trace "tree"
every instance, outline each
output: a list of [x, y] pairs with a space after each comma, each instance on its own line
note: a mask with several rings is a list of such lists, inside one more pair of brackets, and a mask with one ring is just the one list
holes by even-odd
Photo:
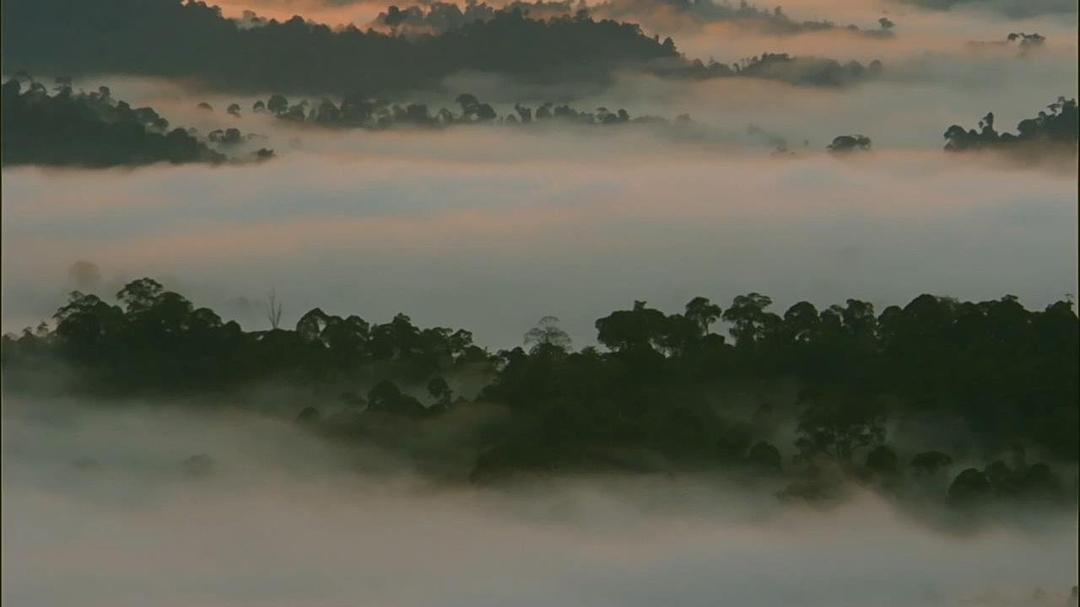
[[280, 325], [282, 313], [282, 304], [277, 298], [276, 291], [271, 290], [267, 295], [264, 305], [264, 311], [272, 329], [277, 330]]
[[856, 451], [883, 441], [885, 436], [885, 415], [870, 403], [853, 395], [842, 395], [810, 404], [799, 417], [796, 444], [805, 459], [811, 459], [819, 453], [844, 461], [850, 461]]
[[948, 489], [948, 499], [952, 504], [960, 506], [972, 505], [989, 498], [993, 492], [989, 481], [984, 473], [974, 468], [967, 468], [956, 477]]
[[911, 461], [911, 466], [916, 472], [924, 474], [932, 474], [952, 464], [954, 460], [948, 455], [939, 451], [927, 451], [915, 455]]
[[814, 339], [819, 329], [820, 317], [818, 310], [814, 305], [803, 300], [791, 306], [785, 313], [783, 319], [784, 330], [788, 340], [793, 343], [806, 344]]
[[275, 94], [271, 96], [266, 104], [266, 108], [271, 112], [277, 115], [283, 114], [289, 107], [288, 101], [282, 94]]
[[440, 376], [436, 376], [429, 381], [427, 385], [428, 392], [435, 400], [435, 405], [444, 408], [449, 406], [452, 398], [452, 391], [449, 385], [444, 378]]
[[455, 102], [461, 107], [462, 115], [463, 119], [467, 121], [474, 119], [476, 117], [479, 110], [480, 103], [478, 99], [475, 95], [467, 93], [462, 93], [455, 98]]
[[729, 330], [738, 347], [748, 347], [763, 340], [767, 334], [779, 324], [779, 318], [774, 314], [764, 311], [772, 302], [771, 298], [757, 293], [751, 293], [746, 295], [740, 295], [735, 297], [732, 304], [722, 315], [723, 319], [733, 325]]
[[298, 336], [305, 342], [315, 342], [324, 343], [321, 339], [324, 331], [330, 323], [331, 317], [324, 312], [319, 308], [314, 308], [301, 316], [296, 325], [295, 330]]
[[875, 472], [882, 474], [891, 474], [897, 472], [898, 466], [898, 458], [896, 453], [892, 449], [885, 445], [879, 445], [869, 452], [866, 459], [866, 467]]
[[423, 405], [416, 399], [403, 393], [396, 384], [388, 380], [381, 380], [369, 392], [368, 397], [369, 409], [387, 413], [412, 417], [423, 416], [427, 411]]
[[844, 135], [836, 137], [827, 148], [830, 152], [841, 154], [845, 154], [857, 151], [866, 151], [870, 149], [872, 144], [870, 138], [860, 134], [854, 135]]
[[117, 294], [117, 299], [125, 305], [127, 314], [137, 316], [152, 308], [157, 302], [163, 290], [163, 286], [155, 280], [148, 278], [142, 278], [126, 284]]
[[692, 321], [697, 328], [699, 335], [703, 336], [709, 333], [709, 328], [714, 322], [720, 318], [722, 310], [719, 306], [711, 303], [709, 299], [700, 296], [694, 298], [686, 304], [684, 316], [688, 319]]
[[668, 334], [668, 319], [661, 311], [647, 306], [645, 301], [635, 301], [632, 310], [620, 310], [596, 321], [595, 326], [598, 332], [598, 341], [609, 348], [623, 352], [653, 350], [665, 346]]
[[531, 346], [531, 353], [544, 352], [559, 352], [564, 353], [570, 349], [572, 342], [568, 334], [558, 326], [559, 319], [554, 316], [545, 316], [538, 321], [537, 325], [525, 333], [524, 340], [526, 346]]
[[110, 337], [118, 333], [124, 322], [123, 312], [115, 306], [108, 305], [95, 295], [89, 295], [76, 291], [70, 293], [68, 303], [60, 308], [53, 317], [57, 324], [55, 333], [63, 343], [71, 345], [81, 353], [87, 353]]

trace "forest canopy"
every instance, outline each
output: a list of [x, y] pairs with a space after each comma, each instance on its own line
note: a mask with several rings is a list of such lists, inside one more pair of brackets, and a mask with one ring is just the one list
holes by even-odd
[[[523, 472], [649, 467], [656, 456], [678, 469], [748, 469], [810, 481], [824, 461], [856, 475], [921, 474], [924, 479], [958, 461], [985, 461], [990, 468], [960, 473], [949, 496], [961, 501], [1001, 495], [1068, 494], [1048, 465], [1078, 460], [1078, 404], [1080, 400], [1080, 326], [1071, 301], [1059, 301], [1041, 310], [1028, 310], [1013, 297], [971, 303], [927, 294], [877, 312], [870, 303], [853, 299], [821, 309], [804, 300], [777, 314], [769, 297], [756, 293], [737, 296], [724, 308], [703, 297], [692, 298], [681, 312], [669, 314], [638, 301], [595, 321], [598, 345], [576, 350], [554, 317], [546, 317], [524, 335], [524, 346], [493, 353], [475, 344], [470, 331], [441, 327], [419, 328], [403, 313], [380, 325], [356, 315], [341, 317], [316, 308], [302, 315], [293, 328], [280, 327], [280, 308], [269, 302], [270, 330], [248, 331], [147, 277], [127, 284], [112, 301], [76, 291], [47, 324], [2, 338], [7, 393], [43, 390], [108, 398], [238, 394], [260, 383], [303, 388], [291, 408], [299, 421], [336, 436], [370, 436], [386, 418], [407, 424], [431, 423], [474, 407], [495, 406], [508, 412], [492, 428], [449, 448], [475, 454], [474, 481]], [[794, 385], [794, 393], [747, 405], [724, 387]], [[1001, 453], [1026, 454], [1050, 464], [1000, 463]], [[900, 422], [925, 428], [915, 438], [889, 434]], [[485, 378], [473, 395], [458, 393], [465, 378]], [[45, 387], [34, 383], [35, 373], [60, 368]], [[783, 427], [794, 433], [793, 444], [776, 443]], [[949, 437], [928, 429], [943, 425], [955, 428]]]
[[501, 12], [519, 10], [533, 19], [550, 19], [580, 14], [599, 19], [610, 19], [648, 24], [654, 20], [666, 20], [675, 15], [695, 23], [730, 22], [776, 35], [792, 35], [810, 32], [838, 31], [873, 37], [886, 38], [892, 36], [895, 24], [887, 18], [881, 18], [876, 29], [862, 29], [855, 25], [842, 26], [828, 20], [799, 20], [791, 18], [779, 7], [764, 9], [742, 1], [737, 5], [709, 0], [608, 0], [588, 5], [570, 0], [539, 0], [529, 1], [515, 0], [502, 6], [497, 6], [483, 2], [470, 2], [463, 8], [452, 2], [427, 2], [401, 7], [393, 4], [379, 14], [370, 25], [373, 29], [389, 33], [416, 35], [443, 33], [473, 22], [490, 20]]
[[[149, 107], [133, 107], [125, 101], [114, 99], [109, 87], [101, 86], [95, 92], [74, 91], [67, 78], [59, 78], [51, 96], [45, 85], [26, 76], [8, 79], [2, 86], [3, 121], [2, 160], [3, 165], [34, 164], [94, 167], [135, 166], [163, 162], [176, 164], [197, 162], [217, 164], [226, 160], [226, 155], [215, 149], [191, 130], [170, 127], [169, 121]], [[238, 129], [229, 129], [229, 136], [212, 136], [208, 142], [227, 145], [245, 139]], [[263, 148], [254, 155], [260, 159], [271, 157], [273, 152]]]
[[692, 60], [680, 55], [672, 38], [648, 37], [637, 24], [595, 19], [583, 12], [546, 19], [532, 19], [519, 8], [496, 10], [490, 19], [473, 21], [436, 35], [401, 36], [348, 26], [337, 30], [296, 16], [284, 22], [261, 20], [254, 26], [223, 17], [219, 8], [195, 1], [167, 0], [81, 2], [68, 0], [14, 0], [3, 3], [3, 58], [5, 70], [25, 70], [75, 76], [90, 73], [115, 73], [194, 79], [219, 88], [250, 91], [276, 90], [288, 93], [381, 95], [438, 88], [445, 77], [464, 71], [496, 73], [534, 82], [608, 82], [617, 70], [634, 70], [668, 77], [699, 78], [743, 75], [820, 86], [847, 84], [877, 72], [879, 62], [870, 67], [820, 58], [796, 58], [768, 53], [742, 66]]
[[951, 125], [944, 134], [946, 141], [945, 150], [959, 152], [985, 149], [1000, 150], [1022, 155], [1028, 155], [1041, 151], [1049, 153], [1062, 152], [1076, 154], [1078, 139], [1078, 116], [1076, 100], [1059, 97], [1056, 101], [1048, 105], [1046, 110], [1039, 111], [1036, 117], [1024, 119], [1017, 124], [1017, 134], [995, 131], [995, 117], [992, 112], [988, 113], [979, 121], [978, 130], [965, 128], [959, 125]]
[[[601, 106], [592, 111], [579, 110], [567, 104], [543, 103], [535, 108], [518, 103], [514, 105], [513, 111], [500, 116], [494, 107], [469, 92], [455, 96], [456, 111], [443, 107], [434, 111], [425, 103], [392, 103], [384, 99], [346, 95], [339, 104], [327, 97], [316, 103], [303, 99], [291, 102], [283, 94], [276, 94], [265, 100], [257, 100], [252, 107], [253, 113], [267, 113], [287, 123], [306, 124], [337, 128], [383, 129], [403, 126], [437, 128], [461, 125], [490, 123], [508, 125], [554, 122], [565, 124], [591, 125], [652, 124], [672, 124], [670, 120], [654, 116], [632, 117], [626, 109]], [[689, 116], [684, 114], [676, 118], [676, 123], [690, 123]]]

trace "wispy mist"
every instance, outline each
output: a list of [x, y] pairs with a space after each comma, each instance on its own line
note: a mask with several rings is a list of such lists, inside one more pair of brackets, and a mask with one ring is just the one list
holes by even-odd
[[[9, 401], [4, 406], [4, 598], [19, 605], [451, 605], [715, 605], [718, 601], [747, 606], [766, 605], [1063, 605], [1076, 574], [1075, 520], [1065, 516], [959, 535], [911, 520], [879, 499], [867, 494], [829, 510], [783, 507], [766, 496], [750, 496], [717, 480], [601, 477], [491, 490], [454, 489], [429, 485], [401, 470], [389, 477], [378, 453], [360, 448], [345, 458], [289, 424], [233, 409], [179, 410], [157, 402], [89, 409], [91, 404]], [[361, 472], [372, 461], [384, 472]], [[204, 465], [192, 466], [191, 456], [203, 456]]]
[[[766, 148], [743, 150], [659, 139], [646, 133], [521, 132], [479, 128], [440, 133], [296, 132], [294, 145], [277, 161], [259, 166], [213, 169], [180, 167], [98, 172], [28, 169], [4, 170], [5, 330], [16, 330], [48, 316], [63, 299], [72, 262], [88, 259], [100, 268], [103, 294], [110, 295], [127, 279], [151, 274], [217, 308], [241, 296], [257, 302], [274, 288], [285, 302], [287, 324], [317, 305], [378, 320], [403, 310], [421, 322], [470, 327], [482, 342], [500, 346], [519, 344], [521, 334], [544, 314], [557, 314], [576, 338], [591, 335], [593, 319], [634, 298], [671, 308], [700, 293], [720, 300], [752, 290], [771, 294], [781, 306], [804, 298], [826, 304], [842, 293], [881, 302], [905, 301], [924, 291], [987, 299], [1011, 292], [1038, 307], [1076, 289], [1076, 259], [1059, 253], [1076, 245], [1076, 183], [1067, 171], [1013, 168], [990, 159], [950, 157], [937, 150], [903, 152], [883, 150], [845, 161], [810, 148], [791, 159], [771, 157]], [[238, 320], [260, 326], [258, 312]]]

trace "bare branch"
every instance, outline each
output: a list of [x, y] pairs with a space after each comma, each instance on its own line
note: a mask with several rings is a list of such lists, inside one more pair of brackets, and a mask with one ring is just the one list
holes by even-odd
[[265, 305], [265, 312], [273, 330], [279, 329], [282, 313], [282, 305], [278, 300], [276, 296], [276, 291], [272, 290], [268, 293]]

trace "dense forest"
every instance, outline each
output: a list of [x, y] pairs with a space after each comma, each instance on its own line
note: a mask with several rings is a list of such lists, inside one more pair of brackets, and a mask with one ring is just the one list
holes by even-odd
[[674, 14], [696, 22], [712, 23], [727, 22], [773, 35], [793, 35], [811, 32], [821, 32], [838, 31], [873, 38], [887, 38], [893, 36], [894, 22], [884, 17], [879, 19], [876, 28], [864, 29], [852, 24], [841, 26], [829, 20], [800, 20], [789, 17], [782, 7], [762, 8], [741, 0], [736, 4], [727, 1], [701, 0], [608, 0], [598, 3], [592, 9], [593, 13], [611, 18], [632, 20], [647, 19], [654, 14], [668, 15]]
[[[110, 88], [103, 86], [92, 92], [75, 92], [66, 78], [59, 78], [52, 96], [44, 85], [24, 75], [7, 80], [2, 86], [2, 120], [3, 134], [0, 158], [4, 165], [30, 164], [99, 167], [145, 165], [159, 162], [182, 163], [220, 163], [226, 160], [226, 154], [212, 148], [208, 143], [226, 146], [243, 141], [246, 137], [235, 128], [229, 135], [212, 133], [208, 140], [203, 140], [193, 131], [182, 128], [169, 128], [169, 122], [150, 107], [133, 108], [125, 101], [113, 99]], [[269, 158], [274, 153], [267, 149], [260, 149], [254, 156], [259, 159]]]
[[840, 31], [872, 37], [888, 37], [893, 35], [894, 22], [886, 18], [879, 19], [878, 28], [865, 30], [853, 25], [841, 26], [827, 20], [796, 20], [788, 16], [780, 6], [770, 9], [759, 8], [743, 1], [737, 5], [709, 0], [609, 0], [588, 5], [570, 0], [539, 0], [529, 1], [516, 0], [501, 6], [496, 6], [483, 2], [470, 2], [463, 8], [453, 3], [436, 1], [403, 7], [392, 5], [378, 15], [371, 24], [372, 29], [396, 34], [417, 35], [447, 32], [473, 22], [490, 20], [502, 11], [519, 10], [533, 19], [548, 19], [575, 15], [580, 11], [594, 18], [648, 23], [652, 17], [677, 15], [694, 22], [730, 22], [758, 29], [770, 34], [791, 35], [809, 32]]
[[[2, 162], [6, 165], [29, 164], [96, 167], [144, 165], [159, 162], [183, 163], [194, 162], [219, 163], [229, 160], [264, 160], [274, 157], [273, 150], [262, 148], [236, 153], [256, 146], [240, 146], [258, 137], [235, 128], [213, 130], [203, 137], [194, 129], [175, 128], [151, 107], [132, 108], [127, 102], [114, 99], [109, 88], [103, 85], [93, 92], [73, 91], [69, 78], [57, 78], [51, 95], [48, 88], [23, 73], [3, 83], [3, 121]], [[534, 107], [516, 103], [511, 111], [501, 116], [495, 108], [471, 93], [456, 96], [457, 112], [443, 107], [434, 112], [425, 103], [395, 103], [376, 97], [345, 95], [339, 103], [326, 96], [316, 103], [304, 98], [292, 102], [282, 93], [252, 103], [250, 113], [271, 115], [285, 124], [309, 124], [323, 127], [377, 130], [400, 127], [443, 128], [458, 125], [494, 124], [507, 125], [553, 124], [599, 126], [642, 125], [701, 128], [684, 114], [672, 119], [650, 115], [633, 116], [625, 109], [602, 106], [590, 111], [550, 102]], [[1031, 160], [1077, 151], [1077, 108], [1075, 100], [1062, 97], [1035, 117], [1019, 122], [1016, 135], [994, 131], [994, 114], [989, 112], [980, 122], [978, 131], [953, 125], [945, 133], [947, 151], [958, 152], [997, 148]], [[836, 136], [826, 150], [838, 154], [870, 150], [871, 138], [861, 134]], [[245, 110], [236, 102], [225, 109], [230, 116], [241, 117]], [[778, 151], [789, 153], [779, 138]], [[200, 103], [199, 107], [212, 112], [210, 104]]]
[[767, 54], [746, 66], [692, 61], [679, 54], [671, 38], [648, 37], [637, 24], [595, 19], [582, 12], [544, 20], [528, 18], [519, 8], [496, 11], [491, 19], [473, 21], [439, 35], [401, 36], [350, 27], [335, 29], [295, 17], [285, 22], [251, 18], [241, 21], [224, 18], [219, 9], [200, 2], [175, 0], [108, 0], [91, 3], [69, 0], [14, 0], [3, 3], [3, 56], [5, 71], [21, 69], [76, 76], [91, 73], [133, 74], [195, 79], [219, 88], [235, 90], [271, 90], [310, 94], [386, 94], [437, 88], [446, 76], [468, 70], [503, 74], [526, 80], [565, 83], [575, 81], [606, 82], [620, 68], [643, 71], [666, 77], [701, 78], [742, 75], [783, 80], [798, 84], [837, 86], [876, 74], [879, 62], [871, 69], [853, 61], [843, 65], [835, 60]]
[[[597, 345], [575, 350], [556, 318], [546, 317], [524, 335], [524, 346], [492, 353], [474, 343], [471, 332], [440, 327], [420, 328], [402, 313], [379, 325], [354, 315], [345, 318], [314, 309], [302, 315], [293, 328], [282, 328], [280, 303], [267, 301], [268, 330], [248, 331], [146, 277], [127, 284], [112, 301], [75, 291], [48, 324], [3, 338], [2, 359], [7, 395], [40, 392], [98, 398], [190, 398], [247, 394], [262, 384], [290, 388], [282, 409], [300, 423], [342, 440], [366, 440], [415, 451], [423, 428], [454, 428], [453, 439], [439, 446], [437, 460], [464, 459], [470, 479], [483, 483], [517, 475], [606, 470], [719, 470], [789, 481], [786, 497], [826, 498], [836, 485], [829, 472], [896, 491], [932, 489], [955, 503], [1001, 498], [1075, 499], [1080, 393], [1080, 326], [1071, 301], [1058, 301], [1041, 310], [1028, 310], [1013, 297], [971, 303], [927, 294], [877, 312], [870, 303], [853, 299], [821, 309], [804, 300], [777, 314], [769, 297], [756, 293], [737, 296], [725, 309], [699, 296], [670, 315], [639, 301], [595, 321]], [[727, 335], [713, 330], [722, 320]]]
[[1010, 18], [1023, 19], [1044, 15], [1076, 13], [1077, 7], [1076, 2], [1069, 0], [1047, 0], [1035, 1], [1019, 0], [1013, 1], [991, 0], [898, 0], [901, 2], [918, 6], [925, 9], [943, 10], [966, 9], [981, 9], [999, 12]]
[[1043, 150], [1051, 153], [1066, 152], [1076, 153], [1078, 140], [1078, 116], [1076, 100], [1059, 97], [1057, 101], [1048, 105], [1046, 110], [1040, 111], [1036, 117], [1024, 119], [1017, 124], [1017, 133], [999, 133], [994, 129], [995, 117], [991, 111], [979, 121], [979, 129], [966, 129], [958, 125], [951, 125], [945, 133], [946, 150], [958, 152], [985, 149], [1002, 150], [1027, 155]]
[[[516, 103], [513, 112], [500, 116], [492, 105], [469, 93], [462, 93], [455, 98], [459, 111], [455, 112], [444, 107], [434, 112], [424, 103], [398, 104], [382, 99], [348, 95], [339, 104], [326, 97], [316, 104], [304, 99], [291, 103], [284, 95], [276, 94], [267, 99], [254, 102], [251, 109], [252, 113], [267, 113], [279, 119], [296, 124], [308, 123], [326, 127], [380, 129], [403, 126], [420, 127], [446, 127], [454, 125], [493, 123], [506, 125], [540, 123], [551, 121], [578, 125], [671, 124], [670, 120], [655, 116], [632, 117], [624, 108], [610, 109], [602, 106], [591, 112], [576, 109], [567, 104], [544, 103], [535, 108]], [[676, 122], [685, 123], [690, 121], [688, 114], [676, 117]]]

